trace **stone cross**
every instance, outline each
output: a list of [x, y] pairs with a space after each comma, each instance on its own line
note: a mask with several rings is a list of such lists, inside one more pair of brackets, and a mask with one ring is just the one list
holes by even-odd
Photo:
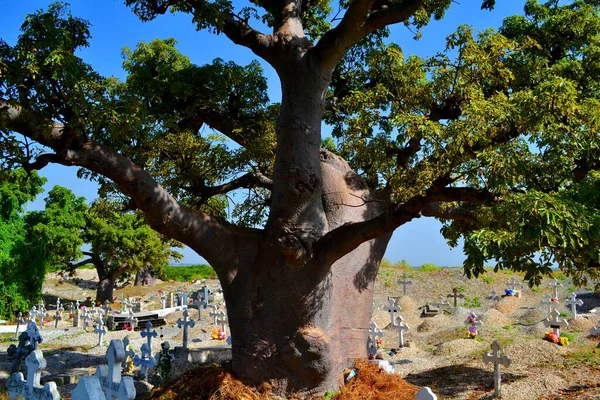
[[92, 318], [87, 309], [85, 307], [81, 315], [81, 320], [83, 321], [82, 325], [83, 329], [87, 331], [88, 321], [89, 320]]
[[183, 313], [183, 321], [180, 317], [176, 322], [179, 328], [183, 327], [183, 348], [187, 348], [188, 346], [188, 327], [192, 328], [195, 326], [195, 322], [192, 320], [188, 320], [189, 314], [188, 309], [186, 308]]
[[53, 318], [55, 322], [55, 329], [57, 329], [58, 323], [62, 318], [61, 314], [59, 310], [57, 310], [57, 311]]
[[61, 306], [60, 298], [57, 298], [56, 303], [56, 308], [57, 312], [59, 310], [64, 310]]
[[161, 291], [159, 294], [160, 303], [161, 309], [165, 309], [166, 307], [166, 301], [167, 297], [165, 293]]
[[599, 325], [591, 328], [590, 333], [590, 335], [594, 336], [595, 335], [599, 335], [600, 333], [600, 319], [599, 321]]
[[98, 346], [102, 346], [102, 343], [103, 337], [107, 332], [107, 330], [102, 326], [104, 325], [102, 317], [98, 317], [97, 324], [97, 325], [94, 331], [99, 336], [98, 341]]
[[112, 310], [108, 300], [105, 300], [104, 305], [101, 307], [104, 313], [103, 317], [105, 320], [107, 319], [109, 314]]
[[408, 281], [405, 273], [404, 273], [401, 281], [400, 279], [396, 282], [398, 283], [402, 285], [403, 285], [403, 295], [407, 295], [407, 287], [411, 285], [412, 285], [412, 281]]
[[33, 350], [37, 350], [38, 343], [42, 343], [43, 342], [43, 338], [35, 321], [32, 321], [28, 322], [26, 331], [28, 336], [29, 336], [30, 344], [32, 346]]
[[543, 322], [544, 326], [552, 328], [554, 333], [558, 336], [560, 336], [560, 328], [567, 328], [569, 325], [566, 319], [560, 319], [560, 314], [555, 308], [551, 314], [550, 318], [546, 318]]
[[583, 301], [581, 299], [577, 299], [577, 295], [573, 292], [569, 297], [569, 298], [565, 303], [566, 306], [571, 306], [571, 312], [573, 316], [574, 319], [577, 318], [577, 313], [576, 306], [581, 306], [583, 305]]
[[202, 292], [202, 297], [204, 304], [204, 305], [205, 310], [209, 305], [210, 300], [209, 295], [209, 290], [207, 286], [205, 285], [201, 288]]
[[520, 287], [522, 287], [523, 286], [521, 282], [515, 277], [513, 276], [509, 282], [508, 283], [508, 284], [514, 292], [515, 291], [517, 286]]
[[16, 320], [16, 325], [17, 323], [15, 334], [15, 339], [17, 339], [18, 335], [19, 328], [22, 323], [26, 322], [26, 318], [25, 320], [22, 316], [22, 312], [18, 312]]
[[552, 283], [548, 284], [549, 287], [553, 288], [553, 297], [557, 299], [558, 301], [558, 288], [563, 286], [562, 284], [558, 283], [558, 282], [555, 278]]
[[390, 323], [392, 327], [398, 327], [395, 325], [396, 321], [396, 317], [395, 313], [400, 311], [401, 307], [396, 305], [394, 299], [390, 297], [389, 299], [388, 297], [388, 304], [384, 310], [388, 311], [390, 314], [391, 321]]
[[454, 308], [457, 308], [457, 302], [458, 298], [464, 298], [464, 295], [459, 293], [457, 288], [453, 288], [452, 291], [454, 293], [447, 295], [447, 298], [454, 298]]
[[[121, 364], [125, 357], [123, 342], [117, 339], [110, 340], [106, 355], [108, 365], [102, 365], [98, 367], [95, 374], [105, 395], [107, 400], [130, 400], [135, 399], [136, 391], [132, 377], [121, 377]], [[72, 400], [76, 400], [74, 396]]]
[[492, 291], [486, 298], [489, 300], [493, 301], [496, 307], [501, 298], [496, 292], [497, 291]]
[[507, 368], [511, 363], [511, 359], [507, 356], [502, 354], [502, 348], [497, 339], [491, 345], [492, 351], [484, 353], [483, 358], [483, 363], [493, 363], [494, 367], [494, 381], [495, 397], [497, 398], [501, 397], [501, 373], [500, 366], [503, 365]]
[[550, 318], [553, 307], [553, 303], [551, 300], [552, 296], [550, 294], [546, 294], [543, 299], [541, 303], [547, 307], [547, 310], [548, 318], [549, 316]]
[[43, 356], [41, 350], [34, 350], [26, 357], [25, 362], [27, 369], [27, 379], [25, 380], [21, 372], [13, 373], [6, 384], [10, 399], [21, 397], [27, 400], [56, 400], [61, 399], [56, 387], [56, 383], [52, 382], [47, 383], [43, 386], [40, 384], [41, 372], [46, 366], [46, 361]]
[[35, 322], [37, 317], [39, 313], [37, 310], [36, 306], [33, 306], [31, 310], [29, 312], [29, 320]]
[[367, 348], [368, 356], [377, 356], [377, 352], [376, 337], [383, 337], [383, 331], [377, 329], [377, 324], [374, 322], [372, 322], [368, 331], [368, 337]]
[[422, 387], [420, 391], [415, 395], [415, 400], [435, 400], [439, 399], [437, 397], [432, 391], [429, 387]]
[[213, 311], [212, 311], [208, 314], [213, 317], [213, 325], [217, 325], [217, 317], [218, 313], [217, 310], [217, 306], [213, 304], [211, 307], [212, 307]]
[[122, 369], [125, 369], [127, 366], [127, 358], [129, 357], [133, 360], [134, 355], [135, 357], [135, 352], [130, 346], [130, 340], [128, 336], [127, 336], [122, 340], [124, 351], [124, 357], [122, 363]]
[[130, 325], [132, 329], [135, 329], [138, 323], [138, 319], [135, 317], [133, 312], [131, 308], [129, 308], [129, 310], [127, 318], [125, 319], [125, 323]]
[[201, 310], [204, 308], [205, 304], [204, 299], [202, 299], [199, 295], [194, 302], [193, 304], [197, 307], [198, 313], [198, 321], [201, 321]]
[[449, 306], [451, 304], [446, 301], [445, 301], [443, 297], [440, 296], [437, 303], [432, 303], [430, 304], [441, 309], [445, 306]]
[[79, 325], [80, 313], [79, 302], [77, 299], [75, 306], [73, 310], [73, 327], [78, 327]]
[[21, 363], [33, 350], [30, 344], [30, 339], [27, 331], [23, 331], [18, 338], [18, 346], [13, 344], [8, 347], [7, 351], [9, 360], [14, 360], [11, 369], [11, 374], [19, 372]]
[[399, 334], [399, 348], [403, 348], [404, 346], [404, 332], [408, 331], [410, 329], [408, 325], [403, 324], [403, 317], [399, 316], [397, 316], [396, 321], [396, 326], [398, 330]]
[[155, 367], [157, 363], [154, 357], [149, 354], [148, 345], [149, 344], [145, 343], [141, 347], [141, 352], [142, 356], [140, 357], [136, 355], [134, 358], [134, 365], [141, 366], [141, 371], [142, 379], [146, 381], [148, 374], [148, 369]]
[[157, 337], [158, 334], [157, 334], [156, 330], [152, 330], [152, 323], [149, 321], [147, 321], [144, 329], [140, 333], [143, 339], [145, 337], [147, 340], [148, 351], [149, 357], [152, 357], [152, 338]]
[[217, 314], [216, 319], [216, 324], [220, 325], [221, 327], [221, 331], [226, 332], [226, 330], [227, 316], [225, 312], [221, 311], [220, 310]]
[[45, 318], [47, 315], [46, 309], [44, 308], [43, 303], [39, 309], [39, 314], [38, 314], [40, 318], [40, 326], [43, 327], [45, 326]]

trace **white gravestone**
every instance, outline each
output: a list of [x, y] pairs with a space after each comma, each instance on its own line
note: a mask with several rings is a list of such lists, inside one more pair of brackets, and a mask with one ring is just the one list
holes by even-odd
[[31, 310], [29, 312], [29, 320], [35, 322], [39, 313], [36, 306], [33, 306]]
[[157, 364], [156, 359], [149, 354], [148, 344], [144, 343], [141, 347], [141, 357], [137, 356], [137, 354], [134, 358], [134, 365], [141, 366], [141, 374], [144, 380], [148, 378], [148, 370], [155, 367]]
[[432, 391], [429, 387], [424, 387], [415, 395], [415, 400], [435, 400], [439, 399], [437, 397]]
[[135, 317], [133, 312], [131, 308], [129, 308], [127, 318], [125, 319], [125, 323], [129, 325], [132, 328], [130, 329], [134, 329], [136, 328], [138, 323], [138, 319]]
[[122, 340], [124, 351], [124, 358], [122, 362], [122, 367], [124, 370], [127, 366], [127, 359], [128, 357], [132, 359], [132, 361], [135, 355], [135, 351], [131, 348], [130, 344], [130, 340], [128, 336], [127, 336]]
[[573, 292], [565, 303], [566, 306], [571, 306], [571, 315], [572, 313], [574, 319], [578, 318], [577, 317], [577, 311], [576, 307], [578, 306], [582, 306], [583, 305], [583, 301], [581, 299], [577, 299], [577, 295]]
[[166, 301], [167, 297], [165, 293], [164, 292], [160, 292], [159, 295], [160, 305], [161, 309], [165, 309], [166, 307]]
[[401, 309], [401, 307], [395, 304], [395, 300], [392, 298], [388, 298], [388, 305], [383, 309], [390, 313], [390, 324], [392, 327], [396, 327], [395, 322], [396, 324], [396, 312], [399, 312]]
[[403, 323], [403, 317], [399, 316], [398, 315], [396, 319], [396, 323], [395, 327], [398, 329], [399, 337], [399, 348], [403, 348], [404, 346], [404, 332], [408, 331], [410, 329], [408, 325], [404, 324]]
[[97, 376], [92, 376], [88, 377], [84, 377], [79, 380], [77, 385], [71, 393], [72, 400], [106, 400], [106, 397], [103, 391], [101, 386], [100, 381]]
[[107, 332], [107, 331], [104, 327], [104, 325], [102, 317], [98, 317], [97, 324], [97, 325], [94, 331], [98, 336], [98, 346], [102, 346], [103, 337]]
[[558, 301], [558, 288], [563, 286], [562, 284], [558, 283], [558, 282], [555, 278], [552, 283], [548, 284], [549, 287], [553, 288], [553, 297], [557, 299]]
[[104, 304], [102, 307], [103, 312], [103, 316], [104, 322], [106, 322], [110, 313], [112, 310], [108, 300], [105, 300]]
[[39, 309], [40, 325], [40, 327], [44, 327], [45, 325], [45, 319], [47, 315], [46, 309], [45, 308], [42, 302], [42, 304]]
[[217, 316], [218, 314], [217, 310], [217, 306], [213, 304], [212, 306], [211, 306], [213, 310], [208, 314], [213, 317], [213, 325], [217, 325]]
[[224, 311], [219, 311], [217, 314], [216, 319], [216, 323], [221, 326], [221, 331], [225, 333], [226, 331], [227, 316]]
[[555, 309], [551, 312], [551, 317], [544, 320], [543, 321], [544, 326], [552, 328], [554, 333], [558, 336], [560, 336], [560, 328], [567, 328], [569, 325], [566, 319], [560, 319], [560, 313]]
[[81, 313], [82, 327], [85, 331], [87, 331], [88, 321], [92, 318], [90, 314], [87, 309], [88, 308], [84, 308]]
[[377, 352], [376, 337], [383, 337], [383, 331], [377, 329], [377, 324], [374, 322], [372, 322], [368, 331], [368, 335], [367, 350], [368, 356], [377, 356]]
[[20, 325], [26, 322], [26, 319], [22, 317], [22, 312], [18, 312], [17, 317], [15, 322], [16, 322], [15, 340], [17, 339]]
[[38, 343], [42, 343], [43, 342], [43, 338], [35, 321], [32, 321], [28, 322], [26, 331], [29, 337], [30, 343], [34, 350], [37, 350]]
[[[97, 368], [95, 376], [98, 380], [107, 400], [131, 400], [136, 398], [136, 391], [132, 377], [121, 377], [121, 364], [125, 357], [125, 353], [122, 341], [113, 338], [110, 343], [106, 355], [108, 365], [102, 365]], [[72, 400], [78, 400], [74, 398]]]
[[547, 310], [548, 319], [549, 317], [550, 319], [553, 308], [553, 303], [555, 303], [551, 300], [552, 296], [550, 294], [546, 294], [543, 299], [542, 302], [543, 305], [546, 306]]
[[408, 286], [412, 285], [412, 281], [408, 281], [405, 273], [404, 273], [402, 278], [404, 279], [400, 280], [399, 280], [396, 282], [402, 285], [403, 285], [403, 293], [406, 297], [407, 293], [407, 286]]
[[507, 368], [511, 363], [511, 359], [507, 356], [502, 354], [502, 348], [497, 339], [491, 344], [491, 352], [484, 353], [483, 358], [483, 363], [493, 363], [494, 367], [494, 381], [495, 397], [497, 398], [501, 397], [501, 371], [500, 366], [503, 365]]
[[180, 317], [176, 322], [179, 328], [183, 328], [183, 348], [187, 348], [188, 346], [188, 327], [192, 329], [195, 325], [195, 321], [188, 319], [189, 315], [188, 309], [186, 308], [183, 313], [183, 321]]
[[25, 362], [27, 369], [27, 379], [25, 380], [21, 372], [17, 372], [13, 374], [6, 383], [7, 390], [10, 398], [14, 399], [18, 397], [22, 397], [26, 400], [58, 400], [60, 397], [54, 382], [49, 382], [42, 386], [40, 383], [41, 372], [46, 366], [46, 361], [43, 356], [41, 350], [34, 350], [26, 357]]
[[148, 352], [150, 358], [153, 354], [152, 351], [152, 338], [156, 338], [158, 334], [157, 334], [156, 330], [152, 330], [152, 323], [149, 321], [147, 321], [145, 327], [140, 333], [142, 337], [147, 339]]

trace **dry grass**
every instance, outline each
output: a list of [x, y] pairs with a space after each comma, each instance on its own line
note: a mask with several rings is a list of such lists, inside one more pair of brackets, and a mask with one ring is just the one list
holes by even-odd
[[355, 365], [358, 369], [357, 375], [348, 382], [333, 398], [333, 400], [381, 400], [385, 399], [404, 400], [413, 400], [419, 388], [404, 381], [399, 375], [389, 374], [379, 370], [379, 367], [366, 361], [357, 361]]

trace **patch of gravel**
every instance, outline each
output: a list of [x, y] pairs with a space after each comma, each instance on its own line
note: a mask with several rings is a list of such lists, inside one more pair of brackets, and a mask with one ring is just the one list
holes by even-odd
[[529, 309], [523, 311], [516, 319], [518, 323], [525, 325], [530, 325], [538, 323], [543, 320], [547, 318], [547, 315], [542, 310], [535, 308]]
[[518, 298], [514, 296], [506, 296], [499, 302], [496, 308], [502, 313], [506, 315], [511, 314], [521, 305], [521, 299]]
[[484, 327], [502, 327], [511, 324], [511, 320], [499, 311], [495, 309], [489, 309], [481, 315], [480, 319], [484, 323]]
[[401, 307], [401, 312], [408, 312], [416, 310], [416, 304], [413, 299], [408, 296], [403, 296], [398, 300], [397, 304]]
[[417, 327], [417, 332], [423, 333], [426, 332], [430, 332], [451, 326], [456, 325], [455, 321], [446, 315], [441, 314], [433, 317], [424, 318], [422, 323]]
[[470, 339], [457, 339], [447, 342], [443, 343], [433, 352], [437, 356], [447, 356], [466, 355], [470, 353], [482, 350], [487, 347], [486, 343]]
[[378, 329], [385, 329], [389, 324], [390, 326], [390, 314], [388, 311], [378, 310], [373, 312], [372, 316], [371, 321], [376, 323]]
[[577, 330], [582, 332], [586, 334], [587, 335], [588, 334], [590, 329], [597, 325], [596, 324], [595, 321], [587, 318], [582, 317], [578, 317], [578, 318], [567, 321], [569, 322], [569, 329]]
[[506, 399], [517, 400], [527, 400], [543, 398], [550, 393], [555, 392], [564, 387], [568, 386], [567, 382], [555, 372], [551, 370], [545, 370], [537, 369], [534, 371], [530, 371], [526, 379], [517, 380], [510, 384], [502, 384], [502, 397]]
[[516, 338], [513, 343], [507, 346], [504, 350], [505, 354], [512, 358], [512, 367], [529, 367], [544, 364], [551, 365], [556, 363], [568, 352], [567, 348], [549, 342], [541, 339], [535, 340], [520, 338]]

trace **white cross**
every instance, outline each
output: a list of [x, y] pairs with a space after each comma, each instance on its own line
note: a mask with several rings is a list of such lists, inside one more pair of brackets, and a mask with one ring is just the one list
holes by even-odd
[[569, 325], [566, 319], [560, 319], [560, 314], [555, 308], [551, 313], [551, 317], [544, 320], [543, 321], [544, 326], [552, 328], [554, 333], [558, 336], [560, 336], [560, 328], [567, 328]]
[[134, 365], [141, 366], [141, 374], [144, 380], [148, 377], [148, 369], [156, 367], [156, 362], [155, 358], [149, 355], [148, 344], [144, 343], [141, 347], [141, 352], [142, 356], [140, 357], [136, 355], [134, 358]]
[[569, 298], [565, 303], [566, 306], [571, 306], [571, 312], [573, 316], [574, 319], [577, 318], [577, 311], [576, 306], [581, 306], [583, 305], [583, 301], [581, 299], [577, 299], [577, 295], [573, 292], [569, 297]]
[[501, 373], [500, 366], [503, 365], [507, 368], [511, 363], [511, 359], [507, 356], [502, 354], [502, 348], [498, 340], [495, 340], [491, 346], [492, 351], [484, 353], [483, 358], [483, 363], [493, 363], [494, 367], [494, 379], [495, 397], [497, 398], [501, 397]]
[[401, 307], [396, 305], [394, 299], [390, 297], [389, 299], [388, 297], [388, 304], [384, 310], [388, 311], [390, 314], [390, 323], [392, 327], [396, 327], [395, 322], [396, 324], [396, 318], [395, 313], [400, 311]]
[[57, 329], [58, 323], [62, 318], [60, 311], [57, 310], [57, 311], [53, 318], [55, 321], [55, 329]]
[[188, 320], [189, 314], [188, 309], [186, 308], [183, 313], [183, 321], [180, 317], [177, 321], [177, 324], [180, 329], [183, 325], [183, 348], [187, 348], [188, 346], [188, 327], [193, 328], [195, 325], [195, 321], [191, 320]]
[[546, 294], [543, 299], [542, 302], [547, 308], [547, 313], [550, 318], [553, 307], [553, 303], [551, 300], [552, 296], [550, 294]]
[[497, 305], [501, 298], [496, 292], [497, 291], [492, 291], [486, 298], [489, 300], [491, 300]]
[[161, 305], [161, 309], [165, 309], [166, 307], [166, 299], [167, 297], [165, 293], [161, 291], [159, 294], [160, 303]]
[[98, 342], [98, 346], [102, 346], [102, 343], [103, 337], [107, 332], [107, 331], [103, 326], [103, 321], [101, 317], [98, 317], [97, 323], [97, 327], [95, 328], [94, 332], [99, 335]]
[[208, 314], [213, 317], [213, 325], [217, 325], [217, 317], [218, 313], [217, 310], [217, 306], [213, 304], [211, 307], [213, 308], [213, 311], [212, 311]]
[[41, 350], [34, 350], [26, 357], [25, 362], [27, 369], [27, 379], [25, 380], [21, 372], [17, 372], [13, 374], [6, 383], [10, 399], [21, 397], [27, 400], [59, 400], [60, 396], [56, 388], [56, 384], [52, 382], [47, 383], [43, 386], [40, 385], [41, 372], [46, 366], [46, 361], [43, 356]]
[[26, 331], [29, 337], [30, 343], [30, 345], [32, 345], [34, 350], [38, 349], [37, 348], [38, 343], [42, 343], [43, 342], [43, 338], [35, 321], [29, 321], [27, 325]]
[[16, 321], [17, 327], [16, 325], [15, 340], [16, 340], [18, 336], [18, 334], [19, 328], [21, 324], [26, 322], [26, 319], [22, 317], [22, 312], [18, 312]]
[[398, 330], [399, 334], [399, 348], [403, 348], [404, 346], [404, 332], [408, 331], [410, 329], [408, 325], [403, 324], [403, 317], [399, 316], [397, 316], [396, 321], [396, 326]]
[[43, 302], [40, 308], [38, 314], [40, 318], [40, 325], [41, 327], [45, 326], [45, 318], [47, 315], [46, 310], [43, 306]]
[[520, 281], [513, 276], [509, 282], [508, 283], [513, 291], [515, 291], [517, 286], [522, 287], [523, 285]]
[[125, 357], [123, 342], [117, 339], [112, 339], [107, 350], [106, 355], [108, 365], [102, 365], [97, 368], [95, 375], [100, 382], [100, 385], [105, 395], [107, 400], [111, 400], [115, 399], [122, 400], [130, 400], [135, 399], [136, 393], [132, 377], [121, 377], [121, 365]]
[[112, 310], [112, 309], [110, 305], [108, 300], [105, 300], [104, 304], [102, 308], [102, 309], [104, 312], [104, 317], [107, 318], [109, 314]]
[[133, 312], [132, 309], [129, 309], [129, 312], [127, 318], [125, 319], [125, 323], [131, 326], [132, 330], [133, 328], [134, 330], [138, 323], [138, 319], [135, 317]]
[[402, 278], [404, 279], [400, 280], [400, 279], [396, 282], [398, 283], [402, 285], [403, 285], [403, 294], [406, 295], [407, 295], [407, 286], [412, 285], [412, 281], [408, 281], [407, 278], [406, 274], [404, 273]]
[[61, 309], [61, 305], [60, 298], [57, 298], [56, 303], [56, 310], [57, 310]]
[[29, 312], [29, 320], [35, 322], [37, 317], [39, 313], [37, 310], [36, 306], [33, 306], [31, 310]]
[[131, 348], [130, 344], [130, 340], [128, 336], [127, 336], [122, 340], [124, 351], [124, 358], [122, 362], [122, 367], [124, 370], [127, 366], [127, 358], [130, 357], [133, 361], [133, 357], [135, 356], [135, 351]]
[[374, 355], [372, 356], [376, 356], [377, 352], [376, 339], [378, 337], [383, 337], [383, 331], [377, 329], [377, 324], [374, 322], [372, 322], [368, 331], [368, 336], [367, 351], [369, 356]]
[[86, 308], [84, 308], [82, 313], [81, 315], [81, 319], [83, 322], [83, 326], [82, 324], [83, 329], [87, 331], [88, 320], [92, 319]]
[[558, 282], [555, 278], [552, 283], [548, 284], [549, 287], [553, 288], [554, 298], [556, 298], [558, 301], [558, 288], [563, 286], [562, 284], [558, 283]]
[[152, 357], [152, 338], [157, 336], [158, 335], [155, 329], [152, 332], [152, 324], [149, 320], [148, 322], [147, 320], [144, 331], [143, 329], [140, 334], [141, 334], [142, 338], [146, 337], [147, 338], [147, 342], [148, 350], [149, 357]]
[[226, 328], [227, 316], [225, 312], [221, 311], [220, 310], [217, 314], [216, 319], [216, 323], [219, 325], [221, 325], [221, 331], [226, 332]]

